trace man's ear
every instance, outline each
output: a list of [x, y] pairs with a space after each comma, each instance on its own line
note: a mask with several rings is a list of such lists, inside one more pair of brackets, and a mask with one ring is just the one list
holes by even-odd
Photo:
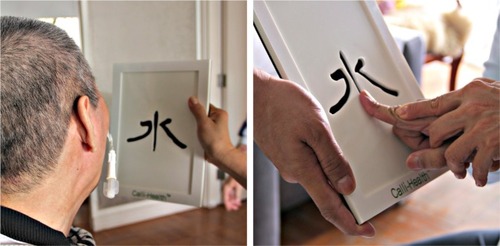
[[91, 116], [93, 114], [92, 110], [92, 106], [90, 100], [87, 96], [82, 96], [77, 100], [76, 109], [76, 120], [79, 121], [78, 132], [80, 136], [83, 145], [88, 148], [91, 152], [94, 152], [96, 147], [96, 135], [94, 131], [94, 128]]

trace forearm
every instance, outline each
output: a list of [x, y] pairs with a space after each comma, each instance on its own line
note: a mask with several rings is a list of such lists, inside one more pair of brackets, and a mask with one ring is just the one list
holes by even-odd
[[242, 151], [236, 148], [231, 148], [217, 158], [212, 159], [214, 160], [208, 160], [221, 169], [226, 172], [245, 188], [246, 188], [247, 175], [246, 166], [247, 168], [246, 161], [246, 151]]

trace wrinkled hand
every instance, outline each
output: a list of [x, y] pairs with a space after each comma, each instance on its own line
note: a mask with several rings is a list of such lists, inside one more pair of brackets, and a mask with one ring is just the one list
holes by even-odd
[[401, 119], [395, 112], [396, 107], [391, 107], [380, 104], [365, 91], [360, 92], [360, 101], [364, 109], [369, 115], [392, 125], [393, 125], [393, 133], [397, 136], [408, 146], [415, 151], [408, 157], [407, 162], [408, 167], [414, 170], [418, 170], [423, 168], [430, 169], [437, 169], [447, 165], [444, 157], [444, 153], [448, 145], [446, 144], [437, 148], [430, 148], [429, 137], [423, 133], [436, 118], [437, 117], [427, 117], [410, 121]]
[[232, 145], [228, 130], [228, 117], [227, 112], [212, 105], [211, 104], [208, 116], [207, 115], [204, 107], [196, 97], [191, 97], [188, 102], [188, 106], [196, 119], [197, 123], [197, 132], [199, 141], [205, 152], [205, 158], [209, 161], [228, 173], [244, 186], [246, 186], [246, 154]]
[[410, 155], [407, 162], [408, 166], [413, 169], [426, 168], [437, 168], [447, 165], [457, 178], [465, 178], [467, 165], [472, 159], [473, 174], [477, 187], [486, 185], [488, 171], [498, 170], [500, 157], [500, 83], [484, 78], [480, 78], [473, 81], [463, 88], [443, 95], [435, 99], [416, 102], [393, 108], [378, 104], [374, 100], [370, 100], [366, 93], [362, 93], [360, 99], [366, 111], [371, 115], [386, 122], [394, 125], [394, 132], [407, 144], [418, 151]]
[[341, 199], [340, 194], [348, 195], [355, 189], [355, 183], [351, 168], [343, 156], [334, 138], [324, 112], [319, 102], [306, 91], [292, 82], [275, 78], [260, 70], [254, 70], [254, 140], [264, 153], [275, 165], [284, 179], [289, 182], [297, 182], [305, 188], [319, 209], [325, 219], [336, 226], [345, 233], [355, 235], [373, 236], [375, 232], [373, 226], [368, 223], [358, 226], [350, 211], [346, 208]]
[[227, 211], [234, 211], [239, 209], [241, 205], [241, 197], [243, 189], [243, 187], [231, 177], [229, 177], [225, 182], [223, 186], [223, 194], [224, 204]]

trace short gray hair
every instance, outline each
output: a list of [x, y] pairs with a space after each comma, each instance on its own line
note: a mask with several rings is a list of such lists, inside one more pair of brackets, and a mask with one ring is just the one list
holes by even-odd
[[45, 178], [54, 168], [62, 151], [66, 136], [70, 118], [78, 98], [85, 95], [89, 97], [92, 107], [97, 107], [99, 96], [95, 81], [88, 64], [79, 48], [69, 36], [61, 29], [51, 24], [31, 19], [16, 17], [1, 17], [1, 57], [0, 61], [1, 115], [1, 194], [10, 194], [28, 192]]

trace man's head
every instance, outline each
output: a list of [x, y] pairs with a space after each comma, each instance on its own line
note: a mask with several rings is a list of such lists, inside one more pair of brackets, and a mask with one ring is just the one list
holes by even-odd
[[[95, 158], [96, 169], [100, 170], [105, 148], [105, 137], [109, 121], [107, 109], [97, 89], [93, 76], [87, 63], [80, 50], [64, 31], [50, 24], [34, 20], [14, 17], [1, 17], [1, 84], [1, 180], [2, 194], [28, 193], [46, 179], [61, 162], [68, 160], [69, 154], [64, 154], [70, 139], [81, 138], [80, 149], [99, 155]], [[78, 137], [71, 137], [73, 131]]]

